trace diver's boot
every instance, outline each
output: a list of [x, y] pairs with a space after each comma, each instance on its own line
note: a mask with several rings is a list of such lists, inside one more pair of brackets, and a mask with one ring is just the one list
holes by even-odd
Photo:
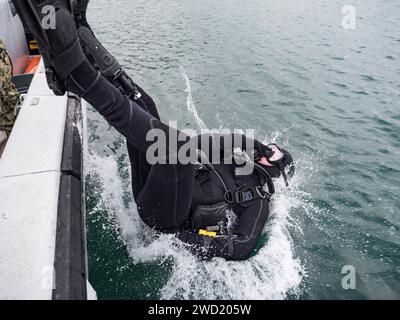
[[78, 34], [76, 29], [75, 20], [66, 2], [70, 1], [52, 0], [13, 0], [14, 5], [26, 28], [33, 34], [39, 45], [39, 49], [45, 63], [47, 79], [50, 87], [57, 95], [62, 95], [66, 92], [65, 83], [65, 78], [85, 60], [85, 56], [80, 45]]

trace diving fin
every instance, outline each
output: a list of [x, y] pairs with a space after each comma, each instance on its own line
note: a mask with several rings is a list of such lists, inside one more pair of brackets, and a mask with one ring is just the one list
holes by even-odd
[[[72, 16], [75, 0], [12, 0], [13, 3], [25, 28], [30, 31], [39, 44], [39, 49], [45, 63], [47, 81], [50, 88], [57, 95], [64, 95], [66, 91], [65, 77], [84, 61], [85, 57], [81, 48], [76, 29], [75, 21]], [[53, 18], [55, 25], [47, 24], [51, 18], [50, 14], [54, 14]]]

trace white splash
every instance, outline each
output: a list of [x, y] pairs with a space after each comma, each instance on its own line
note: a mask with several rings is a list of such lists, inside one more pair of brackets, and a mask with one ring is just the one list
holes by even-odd
[[88, 173], [95, 173], [101, 178], [103, 187], [101, 196], [102, 200], [99, 205], [106, 208], [108, 212], [116, 218], [121, 236], [126, 244], [128, 252], [135, 264], [156, 261], [161, 263], [165, 260], [173, 261], [173, 266], [169, 280], [160, 291], [161, 299], [285, 299], [288, 294], [300, 295], [300, 284], [306, 273], [302, 266], [301, 261], [295, 257], [292, 240], [290, 232], [295, 232], [301, 236], [301, 226], [297, 224], [297, 219], [292, 216], [294, 209], [308, 207], [309, 195], [298, 189], [302, 182], [301, 173], [292, 181], [290, 190], [285, 189], [283, 183], [277, 182], [277, 192], [273, 199], [271, 206], [271, 216], [265, 230], [265, 234], [268, 240], [255, 256], [244, 262], [230, 262], [220, 258], [216, 258], [209, 262], [199, 261], [182, 247], [180, 241], [170, 235], [155, 236], [151, 230], [140, 220], [135, 204], [126, 209], [123, 201], [124, 183], [119, 176], [117, 163], [113, 157], [101, 157], [92, 153], [88, 162]]
[[181, 72], [186, 84], [186, 88], [185, 91], [187, 94], [186, 103], [188, 111], [191, 113], [199, 128], [203, 130], [207, 130], [207, 127], [203, 120], [202, 120], [198, 114], [192, 95], [192, 91], [190, 83], [190, 80], [183, 66], [180, 67], [181, 71]]
[[168, 282], [161, 290], [162, 298], [167, 299], [251, 299], [261, 300], [270, 299], [285, 299], [288, 294], [300, 294], [299, 287], [305, 273], [300, 261], [294, 257], [293, 244], [289, 229], [295, 222], [289, 218], [292, 209], [303, 204], [302, 194], [298, 195], [293, 185], [291, 191], [283, 190], [283, 183], [272, 201], [271, 212], [271, 217], [265, 229], [268, 239], [267, 243], [255, 256], [244, 262], [229, 262], [220, 258], [214, 259], [210, 262], [198, 262], [191, 256], [182, 253], [174, 255], [174, 270]]

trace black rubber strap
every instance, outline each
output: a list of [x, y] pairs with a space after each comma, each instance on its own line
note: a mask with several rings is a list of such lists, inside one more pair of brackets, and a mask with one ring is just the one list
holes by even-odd
[[260, 186], [256, 187], [248, 187], [246, 190], [242, 191], [227, 191], [225, 195], [225, 199], [227, 203], [234, 204], [243, 204], [258, 199], [270, 199], [271, 195], [263, 190]]

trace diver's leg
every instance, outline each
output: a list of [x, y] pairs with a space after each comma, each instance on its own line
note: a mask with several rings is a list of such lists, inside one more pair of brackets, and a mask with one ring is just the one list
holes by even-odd
[[155, 103], [153, 99], [148, 95], [146, 91], [145, 91], [140, 87], [138, 86], [137, 88], [141, 94], [141, 98], [139, 99], [141, 103], [141, 105], [143, 109], [148, 111], [152, 116], [159, 120], [160, 120], [160, 117]]
[[[194, 181], [194, 172], [192, 166], [166, 165], [157, 165], [151, 166], [146, 159], [146, 154], [140, 151], [128, 142], [127, 146], [132, 168], [132, 186], [133, 194], [137, 204], [140, 208], [139, 212], [141, 219], [151, 226], [159, 230], [174, 232], [186, 221], [190, 211], [192, 192]], [[154, 117], [159, 118], [156, 106], [152, 99], [140, 88], [139, 89], [147, 109]]]
[[[166, 159], [168, 163], [170, 134], [178, 138], [178, 131], [163, 124], [160, 120], [141, 108], [138, 104], [124, 96], [121, 92], [95, 71], [89, 62], [85, 61], [80, 67], [73, 71], [68, 80], [68, 89], [83, 97], [88, 102], [113, 126], [128, 140], [130, 154], [134, 161], [141, 157], [138, 167], [133, 167], [138, 170], [134, 182], [139, 181], [138, 188], [134, 187], [134, 191], [140, 214], [143, 220], [151, 226], [164, 231], [176, 229], [180, 227], [187, 218], [191, 204], [194, 179], [194, 166], [177, 164], [158, 164], [149, 167], [145, 157], [148, 148], [155, 142], [146, 138], [150, 130], [155, 129], [165, 134], [165, 145]], [[177, 148], [188, 141], [177, 141]], [[145, 170], [139, 165], [146, 164]]]
[[[140, 218], [150, 226], [163, 231], [175, 232], [187, 219], [190, 210], [194, 181], [194, 172], [192, 166], [172, 165], [157, 165], [151, 166], [146, 159], [146, 154], [140, 151], [128, 142], [127, 147], [130, 158], [132, 171], [132, 188], [134, 197], [139, 208]], [[139, 87], [142, 97], [147, 109], [155, 118], [160, 119], [155, 103], [147, 93]]]
[[82, 64], [71, 73], [67, 78], [67, 89], [79, 95], [91, 104], [107, 121], [112, 126], [123, 135], [127, 138], [128, 142], [141, 152], [145, 152], [154, 142], [147, 139], [148, 132], [153, 129], [158, 129], [163, 131], [168, 136], [169, 130], [173, 130], [159, 120], [136, 103], [123, 94], [96, 71], [90, 63], [86, 59]]
[[[146, 181], [151, 168], [151, 165], [147, 162], [145, 153], [139, 150], [127, 141], [127, 148], [130, 160], [131, 165], [132, 185], [132, 189], [135, 200], [137, 198], [139, 193], [143, 188]], [[160, 117], [155, 103], [153, 100], [142, 88], [138, 87], [138, 89], [141, 94], [141, 98], [138, 104], [145, 110], [146, 110], [157, 119], [160, 120]]]
[[152, 166], [143, 189], [140, 192], [136, 200], [140, 217], [145, 223], [159, 231], [173, 233], [180, 229], [187, 219], [189, 215], [192, 202], [192, 198], [194, 182], [194, 169], [193, 165], [173, 165], [157, 164]]
[[132, 189], [134, 198], [136, 199], [143, 188], [149, 172], [151, 168], [145, 160], [145, 156], [144, 153], [135, 148], [132, 144], [127, 143], [127, 146], [131, 167]]
[[[35, 1], [35, 5], [30, 6], [26, 1], [14, 1], [20, 14], [28, 28], [37, 38], [47, 69], [55, 72], [47, 73], [49, 83], [56, 89], [57, 93], [63, 93], [64, 83], [66, 88], [82, 97], [92, 105], [108, 122], [112, 126], [125, 136], [129, 144], [140, 152], [146, 155], [147, 149], [155, 142], [147, 140], [147, 136], [150, 130], [157, 129], [165, 134], [165, 145], [166, 155], [170, 154], [168, 144], [171, 133], [178, 138], [177, 131], [162, 123], [159, 118], [146, 111], [136, 102], [132, 101], [98, 73], [86, 58], [80, 45], [74, 18], [65, 6], [59, 1]], [[194, 179], [194, 171], [193, 166], [167, 165], [151, 167], [148, 178], [140, 195], [143, 199], [142, 203], [146, 205], [148, 212], [152, 212], [156, 215], [165, 214], [166, 219], [173, 220], [176, 226], [182, 219], [175, 217], [177, 209], [187, 207], [181, 203], [190, 203], [192, 194], [181, 187], [172, 183], [176, 184]], [[54, 5], [56, 9], [57, 28], [49, 30], [40, 28], [40, 14], [42, 7], [45, 3]], [[161, 228], [172, 224], [163, 223]], [[163, 210], [175, 209], [171, 212]], [[158, 192], [152, 194], [153, 190]]]

